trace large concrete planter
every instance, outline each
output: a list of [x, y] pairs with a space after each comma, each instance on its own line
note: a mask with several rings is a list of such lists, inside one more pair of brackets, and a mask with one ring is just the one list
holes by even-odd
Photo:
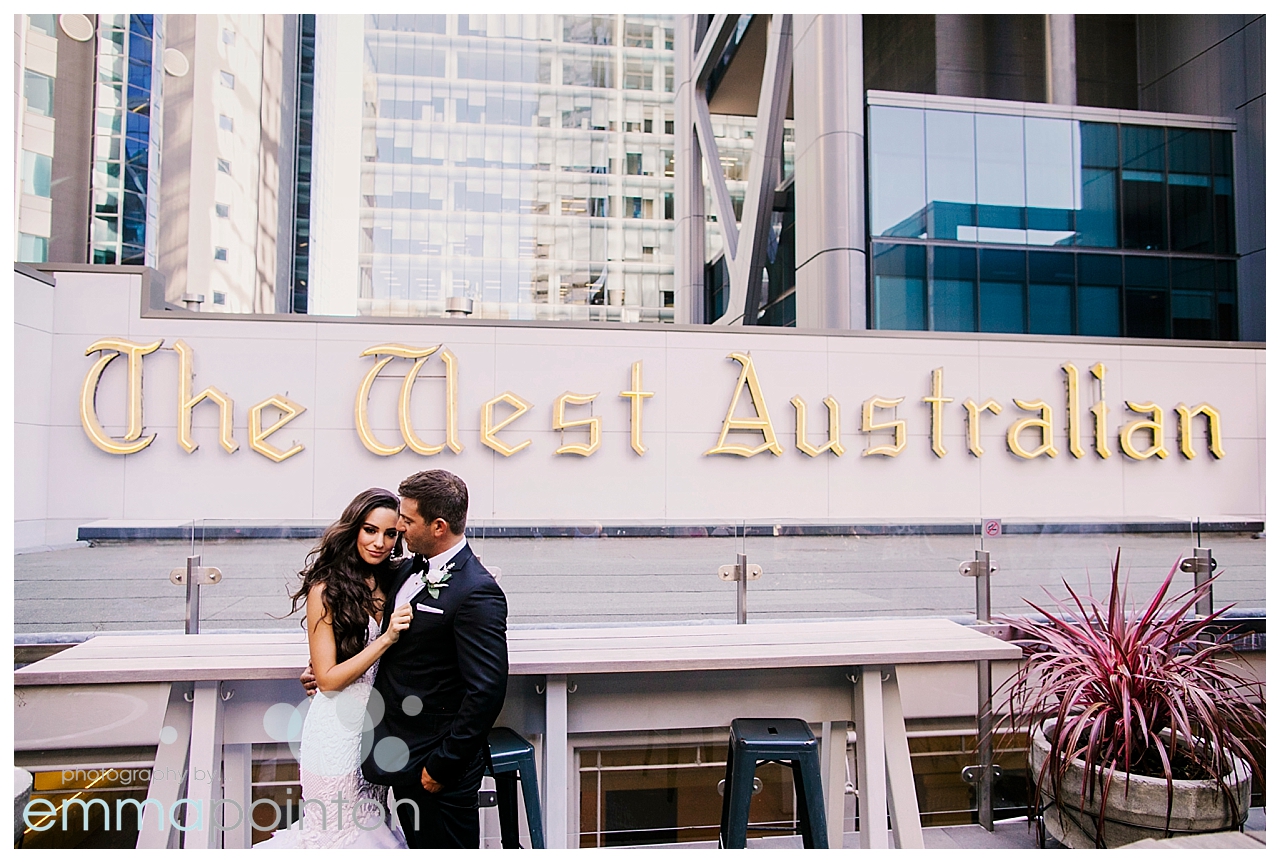
[[[1251, 771], [1243, 761], [1234, 758], [1233, 772], [1226, 780], [1227, 794], [1209, 780], [1174, 780], [1172, 817], [1166, 834], [1167, 784], [1163, 779], [1132, 774], [1126, 791], [1124, 775], [1120, 774], [1113, 780], [1107, 803], [1102, 847], [1115, 848], [1144, 839], [1191, 833], [1208, 833], [1237, 829], [1248, 813], [1251, 787]], [[1041, 792], [1046, 809], [1044, 817], [1046, 829], [1055, 839], [1071, 848], [1095, 848], [1099, 813], [1100, 789], [1081, 806], [1081, 791], [1085, 777], [1084, 763], [1078, 759], [1069, 765], [1061, 787], [1062, 799], [1055, 800], [1048, 776]], [[1033, 782], [1049, 757], [1049, 744], [1041, 726], [1032, 737], [1031, 761]], [[1236, 800], [1237, 819], [1233, 819], [1228, 794]]]
[[23, 837], [25, 824], [23, 818], [24, 811], [30, 800], [33, 787], [33, 775], [25, 769], [14, 767], [14, 841], [16, 846]]

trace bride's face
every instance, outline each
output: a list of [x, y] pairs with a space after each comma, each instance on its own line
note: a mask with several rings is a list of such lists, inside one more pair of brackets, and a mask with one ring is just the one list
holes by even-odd
[[367, 564], [374, 565], [382, 563], [392, 553], [398, 534], [397, 528], [398, 511], [388, 508], [378, 508], [370, 511], [366, 516], [357, 536], [357, 546], [360, 556]]

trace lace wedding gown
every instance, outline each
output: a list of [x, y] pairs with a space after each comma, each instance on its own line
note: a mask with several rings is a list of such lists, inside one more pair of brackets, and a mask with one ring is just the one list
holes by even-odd
[[[390, 817], [387, 811], [387, 787], [368, 783], [361, 774], [362, 750], [362, 731], [371, 729], [366, 710], [379, 664], [375, 662], [363, 675], [339, 692], [318, 692], [313, 697], [302, 728], [299, 756], [303, 803], [299, 820], [290, 829], [278, 831], [256, 848], [407, 848], [400, 830], [389, 826]], [[369, 641], [376, 639], [381, 631], [377, 622], [370, 618]]]

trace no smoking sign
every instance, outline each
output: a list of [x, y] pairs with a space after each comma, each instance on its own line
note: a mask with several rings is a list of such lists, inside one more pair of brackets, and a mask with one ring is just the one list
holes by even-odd
[[998, 537], [1002, 536], [1002, 524], [1000, 519], [984, 519], [982, 526], [983, 535], [988, 538]]

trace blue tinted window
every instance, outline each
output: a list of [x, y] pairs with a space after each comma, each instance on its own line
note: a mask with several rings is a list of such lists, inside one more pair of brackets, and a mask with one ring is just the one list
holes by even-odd
[[1211, 133], [1206, 130], [1168, 129], [1169, 175], [1170, 247], [1175, 250], [1213, 252], [1214, 244]]
[[1213, 328], [1215, 308], [1215, 262], [1211, 260], [1188, 258], [1174, 258], [1170, 262], [1172, 294], [1171, 300], [1172, 333], [1174, 338], [1199, 339], [1210, 339], [1214, 337]]
[[[28, 17], [31, 28], [42, 32], [51, 37], [56, 38], [56, 15], [52, 14], [31, 14]], [[36, 260], [32, 258], [24, 258], [24, 260]]]
[[1127, 336], [1145, 338], [1166, 338], [1170, 336], [1169, 315], [1168, 259], [1161, 257], [1126, 256], [1124, 264], [1125, 274], [1125, 327]]
[[1117, 129], [1116, 125], [1081, 122], [1080, 127], [1081, 149], [1081, 164], [1086, 167], [1103, 168], [1118, 168], [1118, 148]]
[[875, 321], [877, 329], [922, 330], [926, 328], [925, 302], [925, 246], [876, 244], [873, 259], [873, 274], [875, 295]]
[[964, 331], [971, 332], [975, 330], [975, 312], [976, 250], [971, 248], [935, 247], [933, 251], [931, 288], [932, 292], [932, 329], [940, 331]]
[[1238, 318], [1236, 294], [1236, 265], [1234, 261], [1220, 261], [1215, 264], [1216, 284], [1216, 307], [1217, 338], [1227, 340], [1234, 340], [1238, 338], [1237, 322]]
[[1026, 331], [1025, 316], [1025, 303], [1026, 255], [1022, 252], [983, 249], [980, 255], [980, 331], [987, 332], [1021, 333]]
[[23, 93], [28, 111], [45, 116], [53, 116], [53, 103], [54, 81], [51, 77], [29, 70], [24, 70], [24, 88]]
[[1062, 119], [1027, 117], [1024, 121], [1026, 155], [1027, 243], [1031, 245], [1070, 245], [1074, 237], [1073, 217], [1078, 206], [1078, 172], [1076, 151], [1079, 145], [1075, 122]]
[[1121, 289], [1123, 284], [1122, 262], [1119, 255], [1098, 255], [1082, 254], [1077, 256], [1077, 331], [1080, 335], [1103, 336], [1120, 336], [1122, 332], [1120, 306]]
[[1055, 334], [1069, 334], [1073, 333], [1072, 316], [1072, 297], [1075, 280], [1075, 268], [1074, 255], [1068, 253], [1032, 252], [1028, 255], [1029, 288], [1028, 293], [1029, 330], [1032, 333]]
[[870, 176], [871, 190], [871, 233], [876, 236], [920, 237], [925, 231], [924, 112], [920, 110], [877, 106], [871, 108]]
[[1211, 135], [1211, 146], [1214, 177], [1213, 181], [1214, 231], [1214, 252], [1221, 254], [1232, 254], [1236, 251], [1234, 227], [1232, 134], [1228, 132], [1214, 131]]
[[1122, 203], [1124, 248], [1157, 250], [1166, 248], [1165, 189], [1165, 164], [1164, 129], [1160, 127], [1136, 126], [1122, 126]]
[[[975, 223], [973, 205], [976, 201], [976, 176], [973, 114], [949, 111], [926, 111], [925, 116], [927, 166], [928, 234], [930, 238], [973, 240], [972, 227]], [[970, 232], [961, 237], [964, 227], [970, 227]]]

